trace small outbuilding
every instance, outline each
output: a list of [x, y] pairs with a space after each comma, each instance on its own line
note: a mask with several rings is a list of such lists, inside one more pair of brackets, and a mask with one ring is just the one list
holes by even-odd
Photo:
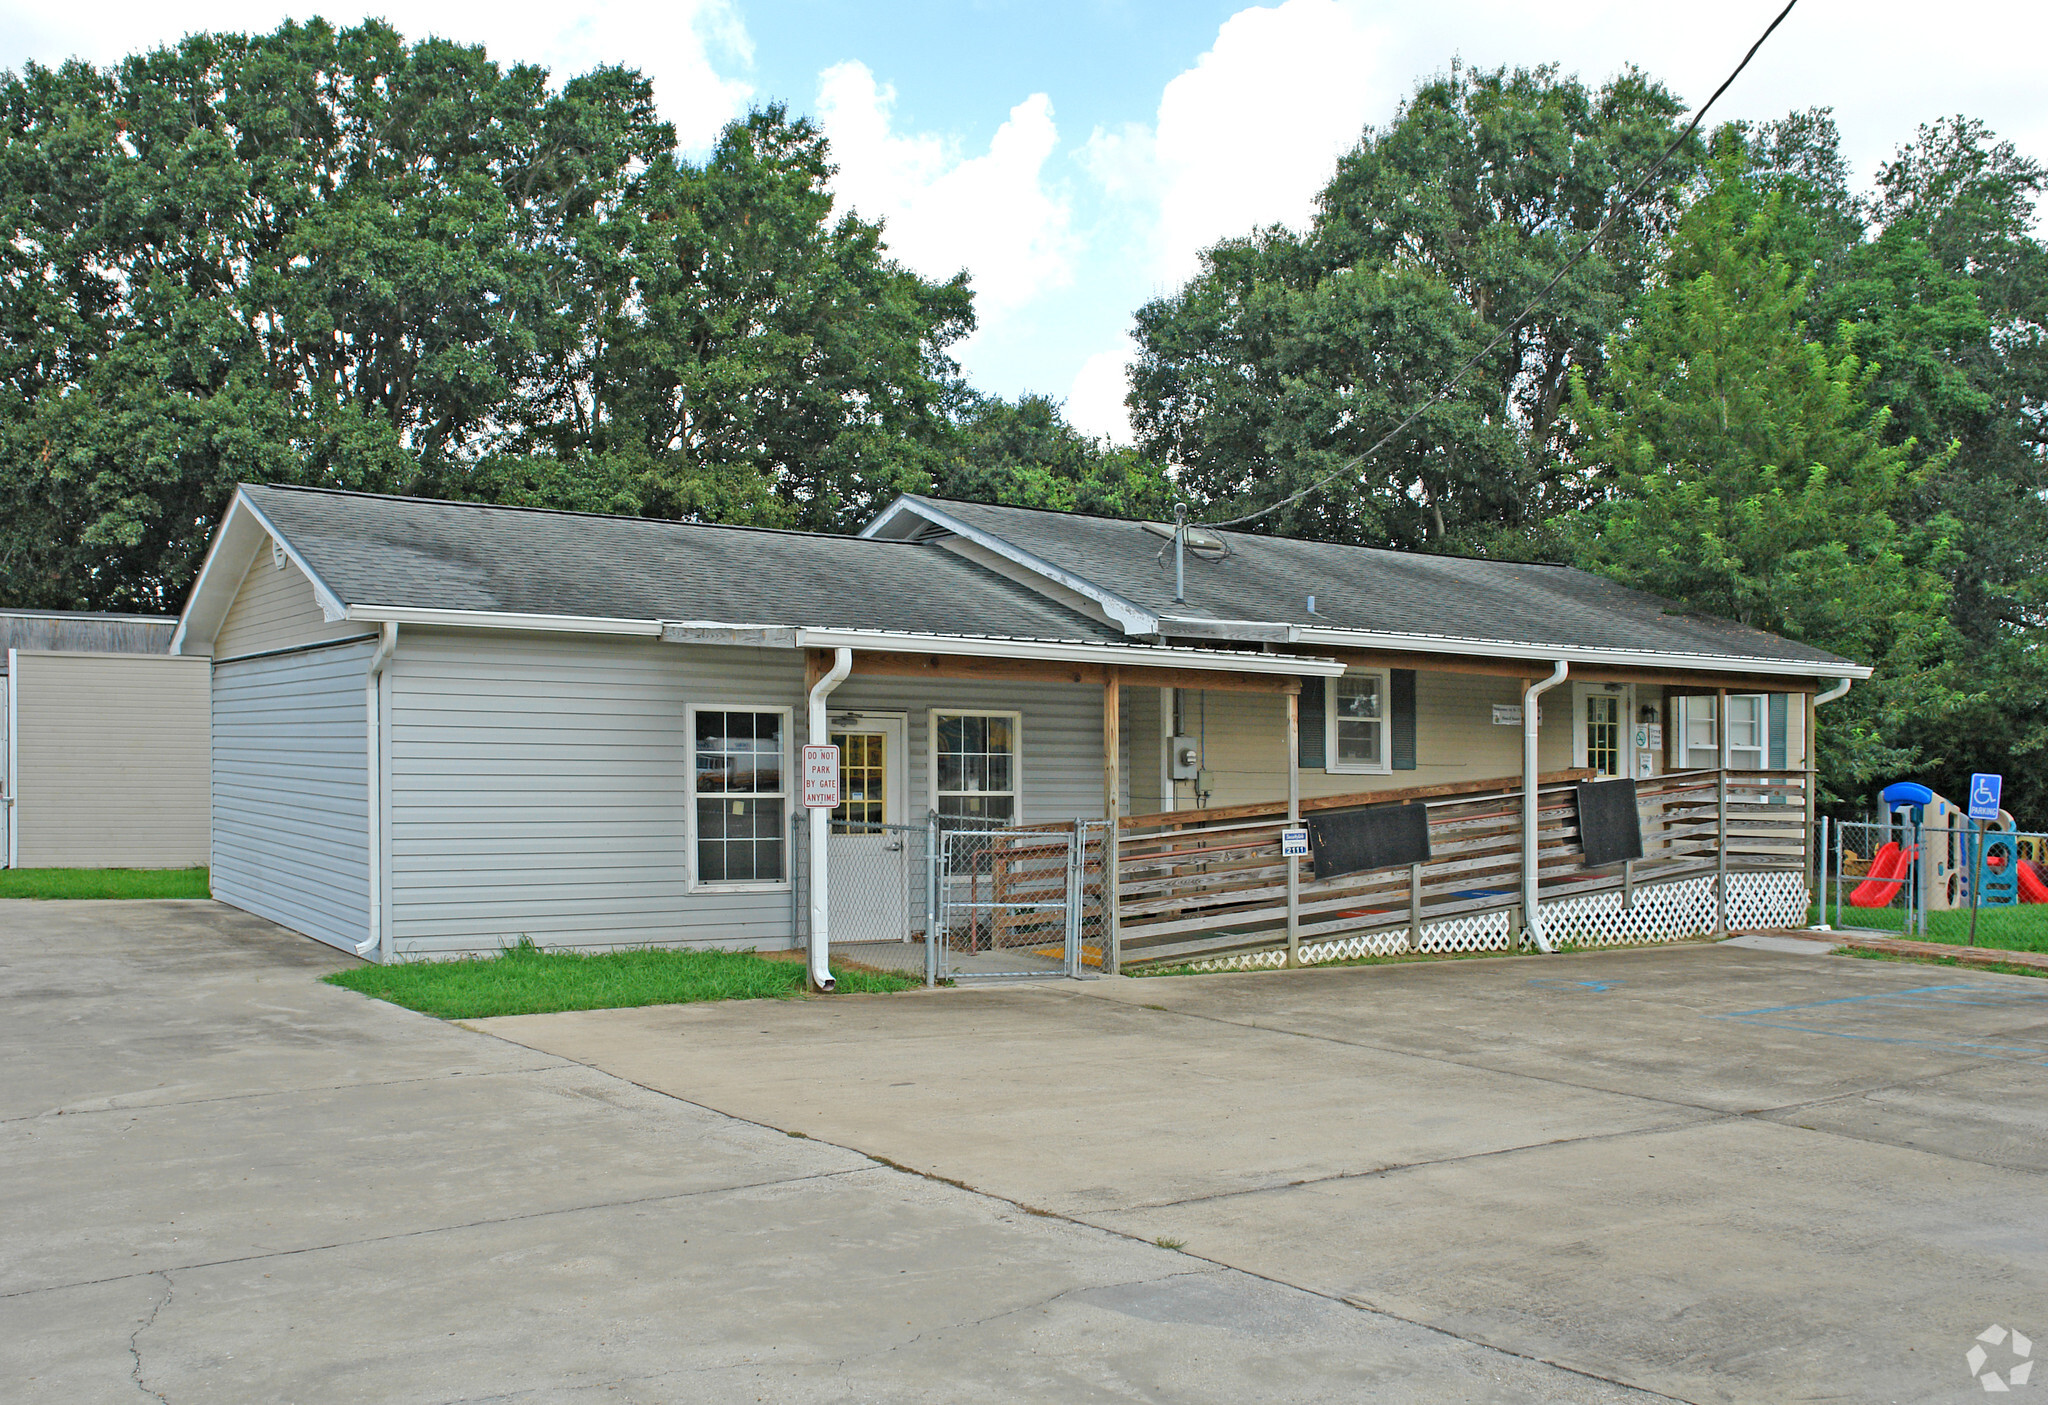
[[209, 672], [203, 660], [173, 657], [168, 651], [178, 621], [171, 617], [10, 609], [0, 614], [0, 755], [4, 755], [5, 804], [0, 804], [0, 847], [8, 867], [187, 867], [206, 863], [209, 826]]

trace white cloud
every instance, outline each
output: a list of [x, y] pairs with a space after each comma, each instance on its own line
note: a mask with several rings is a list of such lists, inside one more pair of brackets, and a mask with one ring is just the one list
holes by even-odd
[[[743, 113], [753, 90], [746, 82], [722, 75], [720, 67], [746, 69], [753, 61], [752, 43], [732, 0], [675, 0], [655, 6], [640, 0], [589, 0], [572, 7], [531, 3], [478, 4], [478, 0], [344, 0], [319, 6], [317, 12], [338, 26], [353, 25], [367, 16], [383, 17], [410, 39], [436, 34], [467, 43], [481, 43], [500, 65], [526, 61], [547, 66], [556, 82], [605, 64], [635, 67], [653, 80], [657, 104], [686, 149], [704, 148], [726, 122]], [[16, 68], [29, 59], [52, 67], [73, 56], [106, 66], [131, 53], [173, 43], [194, 31], [268, 32], [290, 17], [306, 18], [306, 8], [264, 0], [198, 0], [173, 6], [136, 0], [110, 0], [84, 9], [3, 0], [0, 11], [0, 66]]]
[[927, 277], [946, 278], [964, 268], [970, 273], [983, 326], [1069, 282], [1075, 251], [1069, 231], [1071, 212], [1067, 197], [1049, 184], [1045, 167], [1058, 142], [1050, 99], [1039, 92], [1013, 107], [983, 154], [967, 155], [948, 137], [895, 131], [893, 121], [894, 89], [880, 84], [863, 64], [848, 61], [820, 75], [819, 116], [839, 172], [833, 183], [837, 202], [866, 218], [886, 220], [885, 238], [896, 258]]
[[1081, 156], [1106, 193], [1152, 208], [1155, 220], [1152, 256], [1156, 279], [1176, 285], [1197, 270], [1199, 252], [1220, 239], [1273, 223], [1300, 224], [1311, 215], [1315, 196], [1330, 178], [1337, 157], [1356, 143], [1367, 119], [1384, 115], [1393, 94], [1377, 79], [1383, 42], [1378, 32], [1337, 0], [1286, 0], [1283, 5], [1243, 10], [1221, 25], [1211, 49], [1164, 87], [1155, 123], [1095, 132]]
[[1124, 400], [1128, 390], [1128, 369], [1137, 352], [1136, 343], [1126, 335], [1117, 348], [1092, 354], [1084, 361], [1069, 390], [1064, 411], [1067, 421], [1088, 435], [1107, 438], [1119, 444], [1130, 444], [1133, 434]]

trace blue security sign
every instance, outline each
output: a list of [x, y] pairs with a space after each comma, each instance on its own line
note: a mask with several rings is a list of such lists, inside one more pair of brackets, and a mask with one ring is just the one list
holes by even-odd
[[2002, 788], [2002, 776], [1998, 774], [1977, 773], [1971, 776], [1968, 805], [1968, 818], [1977, 821], [1990, 821], [1998, 818]]
[[1281, 832], [1282, 853], [1283, 857], [1298, 857], [1307, 856], [1309, 852], [1308, 832], [1306, 828], [1283, 828]]

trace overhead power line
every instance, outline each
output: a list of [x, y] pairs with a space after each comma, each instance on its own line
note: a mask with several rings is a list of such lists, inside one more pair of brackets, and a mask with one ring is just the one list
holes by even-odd
[[1486, 359], [1526, 319], [1541, 306], [1569, 272], [1584, 259], [1660, 173], [1680, 147], [1694, 135], [1707, 114], [1797, 5], [1798, 0], [1788, 0], [1741, 60], [1639, 180], [1627, 190], [1609, 214], [1547, 282], [1483, 349], [1473, 355], [1433, 394], [1372, 445], [1306, 487], [1255, 512], [1217, 522], [1188, 523], [1183, 527], [1202, 526], [1225, 529], [1257, 520], [1312, 496], [1370, 459], [1418, 421], [1429, 410], [1450, 396], [1470, 371]]

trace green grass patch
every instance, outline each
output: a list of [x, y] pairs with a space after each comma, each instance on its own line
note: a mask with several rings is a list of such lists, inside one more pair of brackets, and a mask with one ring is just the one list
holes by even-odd
[[[1826, 917], [1811, 912], [1811, 920], [1829, 922], [1844, 930], [1870, 931], [1956, 945], [1967, 945], [1970, 939], [1970, 913], [1968, 909], [1928, 912], [1928, 932], [1907, 934], [1903, 931], [1904, 913], [1897, 907], [1866, 909], [1856, 907], [1844, 900], [1837, 914], [1831, 900]], [[1978, 908], [1975, 946], [2048, 953], [2048, 904], [2023, 904]]]
[[1867, 960], [1902, 962], [2043, 978], [2048, 978], [2048, 971], [2038, 967], [2000, 962], [1990, 963], [1963, 960], [1951, 957], [1913, 956], [1856, 947], [1845, 947], [1837, 950], [1834, 955]]
[[52, 868], [0, 869], [0, 899], [203, 899], [211, 897], [207, 867], [179, 869], [98, 869]]
[[[640, 949], [602, 953], [546, 952], [526, 941], [491, 957], [362, 966], [324, 976], [327, 982], [448, 1020], [718, 1000], [790, 998], [804, 993], [807, 967], [801, 962], [771, 960], [747, 951]], [[891, 974], [858, 970], [834, 972], [839, 992], [880, 993], [906, 990], [922, 983]]]

